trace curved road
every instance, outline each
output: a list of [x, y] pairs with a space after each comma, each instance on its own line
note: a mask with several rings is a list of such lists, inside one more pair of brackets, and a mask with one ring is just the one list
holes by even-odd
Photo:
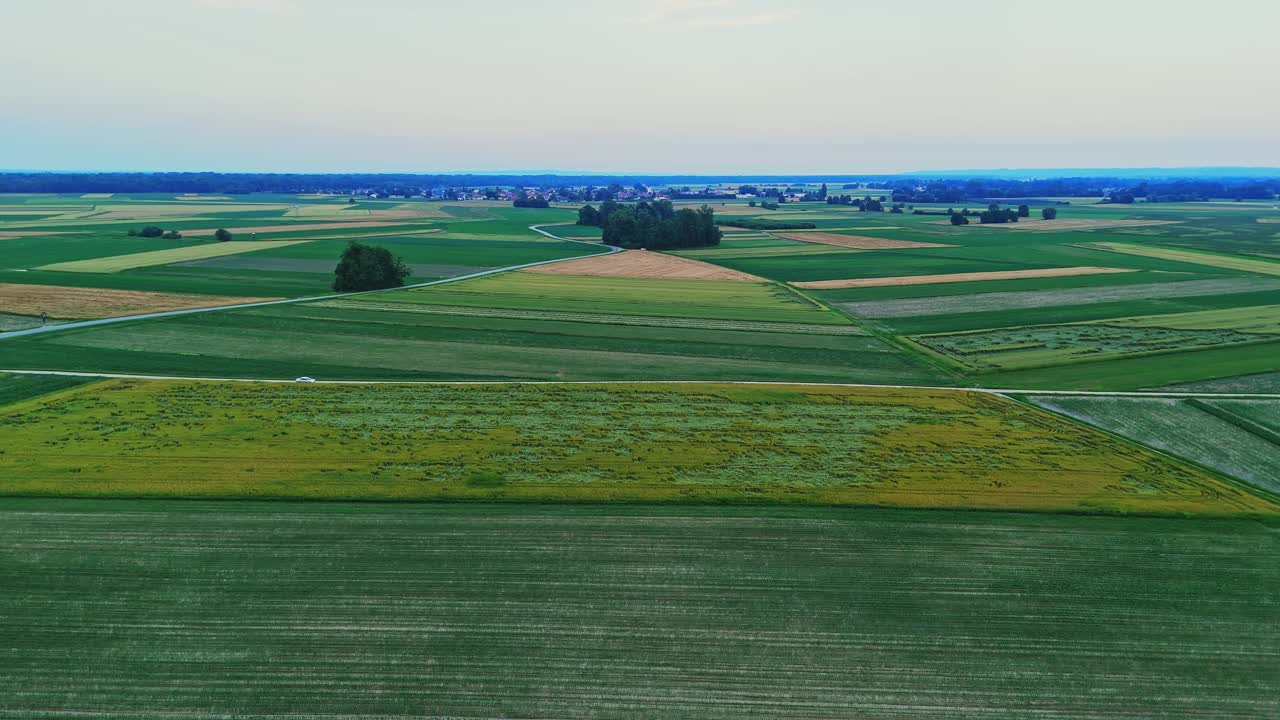
[[[412, 289], [462, 281], [525, 268], [620, 252], [623, 248], [605, 245], [606, 250], [600, 253], [528, 263], [492, 269], [460, 276], [386, 289], [275, 300], [131, 315], [74, 322], [0, 333], [0, 340], [9, 338], [155, 318], [171, 317], [228, 310], [308, 302]], [[528, 227], [532, 231], [556, 240], [581, 243], [596, 246], [602, 244], [569, 238], [561, 238], [543, 230], [541, 224]]]

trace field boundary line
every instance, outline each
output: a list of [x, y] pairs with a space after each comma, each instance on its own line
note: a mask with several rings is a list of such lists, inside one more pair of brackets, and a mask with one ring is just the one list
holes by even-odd
[[[421, 288], [467, 280], [532, 267], [621, 252], [623, 248], [606, 245], [604, 251], [590, 255], [554, 259], [490, 269], [465, 275], [392, 288], [315, 296], [251, 303], [243, 303], [185, 310], [157, 312], [52, 325], [0, 333], [0, 340], [57, 331], [84, 328], [132, 321], [238, 309], [302, 303]], [[537, 226], [529, 226], [530, 230], [555, 239], [601, 247], [600, 243], [558, 237], [542, 230]]]
[[[1254, 399], [1280, 400], [1280, 393], [1220, 393], [1198, 392], [1124, 391], [1096, 391], [986, 388], [978, 387], [856, 383], [828, 383], [805, 381], [691, 380], [651, 379], [647, 380], [352, 380], [316, 380], [314, 384], [349, 385], [421, 385], [426, 386], [547, 385], [718, 385], [777, 386], [921, 390], [960, 393], [976, 393], [1000, 396], [1044, 395], [1065, 396], [1160, 398]], [[77, 371], [17, 369], [0, 368], [0, 374], [45, 375], [114, 379], [252, 383], [297, 383], [291, 379], [179, 376]]]

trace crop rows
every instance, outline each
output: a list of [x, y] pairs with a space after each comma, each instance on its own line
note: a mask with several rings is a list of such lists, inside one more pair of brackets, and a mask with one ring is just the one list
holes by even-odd
[[720, 320], [689, 318], [663, 318], [629, 315], [523, 310], [384, 302], [340, 300], [315, 302], [313, 306], [352, 310], [384, 311], [470, 317], [490, 317], [512, 319], [600, 323], [604, 324], [763, 332], [830, 335], [865, 335], [864, 331], [856, 325], [822, 325], [816, 324], [736, 320]]
[[0, 715], [11, 718], [85, 717], [212, 720], [226, 717], [423, 718], [822, 718], [1056, 720], [1273, 717], [1280, 712], [1280, 637], [1268, 592], [1280, 582], [1277, 535], [1257, 523], [923, 513], [571, 507], [397, 506], [7, 501], [0, 504], [0, 667]]

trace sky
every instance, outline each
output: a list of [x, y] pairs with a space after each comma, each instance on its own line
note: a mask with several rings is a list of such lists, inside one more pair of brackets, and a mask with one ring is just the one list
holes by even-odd
[[975, 168], [1280, 166], [1280, 3], [1273, 0], [1073, 0], [917, 0], [907, 3], [848, 0], [652, 0], [643, 3], [600, 0], [49, 0], [0, 3], [0, 168], [64, 170], [194, 170], [261, 172], [347, 172], [562, 171], [673, 173], [870, 173]]

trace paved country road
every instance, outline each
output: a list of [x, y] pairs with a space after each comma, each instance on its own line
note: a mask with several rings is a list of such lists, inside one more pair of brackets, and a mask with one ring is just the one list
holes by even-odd
[[59, 324], [14, 331], [0, 332], [0, 340], [9, 338], [148, 319], [170, 317], [247, 308], [300, 303], [419, 288], [462, 281], [525, 268], [620, 252], [623, 248], [612, 246], [602, 246], [598, 243], [559, 237], [541, 229], [542, 225], [529, 226], [532, 231], [553, 239], [608, 248], [602, 252], [589, 255], [542, 261], [491, 269], [465, 275], [386, 289], [275, 300], [131, 315]]

